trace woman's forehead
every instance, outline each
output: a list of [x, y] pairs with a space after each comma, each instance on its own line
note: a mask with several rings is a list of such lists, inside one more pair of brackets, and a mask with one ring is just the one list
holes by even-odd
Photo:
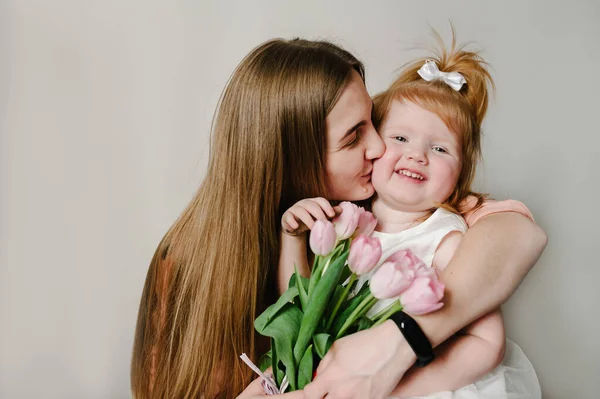
[[337, 102], [327, 117], [327, 130], [338, 139], [342, 138], [356, 126], [362, 123], [370, 122], [372, 107], [372, 101], [361, 78], [357, 73], [353, 71], [352, 76], [348, 83], [344, 88]]

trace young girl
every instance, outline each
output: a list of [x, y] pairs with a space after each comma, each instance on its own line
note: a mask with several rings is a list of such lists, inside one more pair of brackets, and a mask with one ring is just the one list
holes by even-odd
[[[374, 121], [386, 146], [386, 152], [373, 165], [372, 182], [377, 194], [371, 204], [373, 213], [378, 220], [377, 231], [372, 234], [380, 239], [383, 251], [380, 264], [398, 250], [410, 248], [426, 265], [442, 270], [449, 263], [467, 226], [460, 214], [479, 208], [484, 196], [471, 190], [477, 162], [480, 156], [481, 125], [487, 109], [488, 89], [493, 83], [482, 59], [475, 53], [456, 48], [454, 42], [449, 54], [444, 48], [438, 58], [417, 60], [406, 67], [391, 87], [374, 99]], [[518, 367], [505, 374], [506, 366], [497, 367], [504, 357], [505, 345], [504, 325], [501, 313], [497, 310], [474, 322], [439, 349], [437, 359], [425, 368], [415, 369], [406, 375], [392, 394], [404, 397], [443, 391], [456, 391], [450, 397], [502, 397], [539, 396], [539, 386], [531, 365], [519, 349], [509, 342], [511, 359]], [[313, 220], [341, 211], [322, 199], [308, 199], [298, 202], [282, 216], [282, 226], [285, 233], [294, 234], [311, 227]], [[305, 274], [309, 274], [307, 255], [289, 237], [282, 242], [280, 276], [290, 276], [294, 261]], [[396, 299], [380, 300], [368, 314], [376, 314]], [[371, 273], [359, 279], [359, 287], [371, 277]], [[293, 254], [282, 252], [290, 249]]]

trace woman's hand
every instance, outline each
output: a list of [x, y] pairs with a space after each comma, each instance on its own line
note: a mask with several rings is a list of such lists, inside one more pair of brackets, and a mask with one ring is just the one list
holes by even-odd
[[327, 354], [318, 367], [315, 380], [304, 388], [305, 399], [321, 399], [325, 397], [329, 399], [382, 399], [387, 398], [405, 373], [415, 363], [415, 356], [395, 324], [390, 320], [379, 326], [353, 334], [335, 341]]
[[[273, 397], [266, 394], [263, 389], [261, 383], [261, 378], [259, 377], [252, 382], [241, 394], [236, 397], [236, 399], [257, 399], [269, 397]], [[293, 392], [287, 393], [279, 395], [274, 395], [280, 398], [285, 399], [304, 399], [305, 397], [303, 391], [295, 391]]]
[[318, 197], [301, 200], [296, 203], [283, 214], [282, 219], [282, 231], [289, 235], [297, 236], [311, 229], [316, 220], [324, 220], [332, 218], [341, 211], [338, 207], [333, 208], [327, 199]]

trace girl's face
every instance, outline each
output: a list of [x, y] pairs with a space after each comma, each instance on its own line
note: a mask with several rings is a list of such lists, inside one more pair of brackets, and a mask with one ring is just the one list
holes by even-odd
[[419, 212], [431, 209], [434, 204], [445, 202], [455, 189], [462, 162], [458, 138], [437, 115], [411, 102], [404, 103], [393, 101], [380, 129], [380, 134], [386, 146], [385, 154], [374, 163], [373, 184], [380, 199], [395, 209], [412, 212]]
[[385, 149], [383, 143], [371, 121], [372, 101], [361, 78], [357, 72], [352, 71], [352, 76], [334, 107], [326, 118], [326, 157], [325, 162], [326, 184], [330, 200], [344, 200], [355, 201], [367, 199], [375, 193], [371, 180], [371, 173], [373, 169], [373, 160], [381, 157]]

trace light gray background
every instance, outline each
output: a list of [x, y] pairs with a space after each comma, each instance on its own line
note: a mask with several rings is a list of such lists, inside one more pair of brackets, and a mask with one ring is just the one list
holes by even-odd
[[404, 51], [418, 44], [431, 44], [429, 24], [449, 38], [449, 18], [455, 23], [461, 41], [478, 41], [492, 67], [498, 90], [485, 125], [484, 159], [478, 178], [479, 188], [498, 197], [524, 200], [551, 240], [541, 260], [505, 307], [508, 335], [524, 348], [538, 372], [545, 398], [597, 398], [600, 358], [598, 232], [599, 130], [600, 8], [598, 1], [523, 1], [501, 2], [459, 1], [379, 1], [278, 2], [252, 1], [229, 2], [112, 0], [89, 2], [70, 0], [39, 1], [5, 0], [0, 1], [0, 398], [128, 398], [129, 363], [138, 303], [148, 264], [157, 243], [191, 197], [202, 178], [207, 160], [208, 129], [217, 99], [234, 66], [252, 48], [270, 37], [326, 37], [346, 47], [366, 63], [368, 87], [373, 94], [387, 87], [399, 66], [421, 53]]

